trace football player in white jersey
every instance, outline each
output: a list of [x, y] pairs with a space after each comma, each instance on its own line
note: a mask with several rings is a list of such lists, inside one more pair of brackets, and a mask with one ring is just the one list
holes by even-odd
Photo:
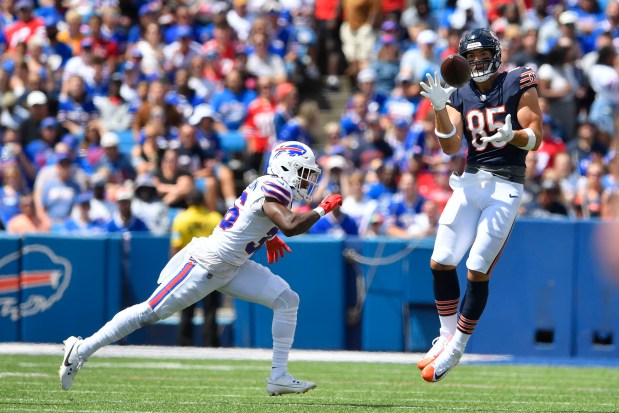
[[93, 335], [84, 339], [72, 336], [65, 340], [65, 353], [59, 372], [62, 389], [69, 390], [77, 373], [85, 361], [100, 348], [117, 341], [139, 328], [170, 316], [201, 299], [215, 290], [272, 308], [274, 312], [272, 327], [273, 343], [272, 371], [267, 381], [267, 392], [271, 395], [303, 393], [316, 387], [316, 383], [296, 379], [287, 370], [288, 355], [292, 345], [296, 327], [299, 297], [282, 278], [274, 274], [268, 268], [248, 259], [266, 243], [268, 263], [277, 262], [290, 248], [276, 235], [280, 230], [286, 237], [304, 233], [320, 218], [342, 203], [342, 197], [338, 194], [329, 195], [312, 211], [297, 214], [291, 211], [293, 201], [309, 201], [321, 171], [310, 148], [302, 143], [290, 141], [278, 144], [272, 151], [266, 176], [259, 177], [250, 184], [227, 212], [212, 236], [195, 238], [169, 261], [160, 274], [157, 288], [148, 300], [121, 311]]

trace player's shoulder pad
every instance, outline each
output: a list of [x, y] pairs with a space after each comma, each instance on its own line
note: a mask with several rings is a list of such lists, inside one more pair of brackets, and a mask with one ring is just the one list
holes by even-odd
[[535, 70], [529, 67], [525, 66], [521, 66], [511, 70], [507, 73], [507, 77], [506, 81], [511, 83], [512, 82], [519, 84], [519, 89], [524, 90], [537, 85], [538, 81], [537, 75]]
[[260, 189], [266, 197], [274, 198], [281, 202], [283, 205], [288, 206], [292, 200], [292, 190], [286, 182], [280, 178], [272, 175], [267, 175], [263, 177], [260, 183]]

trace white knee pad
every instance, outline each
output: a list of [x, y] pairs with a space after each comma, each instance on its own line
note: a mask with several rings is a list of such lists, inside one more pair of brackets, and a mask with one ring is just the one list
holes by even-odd
[[300, 298], [298, 294], [289, 288], [287, 288], [277, 297], [273, 304], [273, 310], [297, 310], [299, 306], [300, 302]]
[[274, 347], [274, 360], [278, 357], [279, 351], [284, 351], [286, 358], [293, 341], [297, 322], [297, 315], [300, 301], [298, 294], [293, 291], [288, 287], [277, 298], [273, 304], [273, 313], [272, 332]]
[[160, 319], [156, 313], [155, 313], [147, 302], [139, 304], [139, 311], [137, 317], [138, 322], [140, 328], [153, 323]]

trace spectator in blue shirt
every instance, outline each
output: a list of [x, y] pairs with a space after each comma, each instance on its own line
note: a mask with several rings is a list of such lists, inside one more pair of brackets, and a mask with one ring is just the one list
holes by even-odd
[[313, 138], [312, 134], [315, 128], [319, 123], [319, 107], [315, 101], [305, 101], [300, 105], [298, 113], [295, 117], [291, 119], [281, 131], [277, 141], [298, 141], [309, 146], [313, 145]]
[[47, 164], [50, 157], [53, 157], [54, 149], [55, 145], [59, 142], [59, 127], [58, 123], [54, 117], [46, 117], [41, 123], [40, 139], [35, 139], [26, 146], [25, 151], [28, 157], [37, 169], [38, 170]]
[[62, 232], [72, 233], [91, 234], [102, 233], [106, 232], [106, 223], [100, 220], [91, 219], [90, 214], [90, 202], [92, 198], [92, 194], [87, 192], [78, 195], [70, 218], [65, 223]]
[[47, 44], [44, 48], [44, 52], [48, 57], [48, 62], [52, 70], [55, 70], [59, 68], [63, 68], [69, 59], [73, 56], [73, 52], [70, 46], [63, 42], [57, 41], [57, 36], [59, 31], [57, 25], [60, 20], [51, 19], [51, 18], [46, 20], [46, 27], [45, 27], [47, 38]]
[[139, 9], [138, 12], [139, 23], [131, 28], [128, 35], [128, 39], [129, 43], [135, 43], [143, 38], [144, 31], [149, 24], [156, 23], [158, 18], [159, 12], [159, 4], [155, 2], [143, 4]]
[[[387, 97], [388, 96], [377, 92], [376, 89], [376, 72], [370, 68], [365, 68], [358, 73], [357, 78], [357, 86], [359, 90], [366, 98], [367, 110], [371, 112], [380, 112]], [[351, 97], [346, 104], [346, 109], [347, 111], [353, 107], [353, 97]]]
[[72, 161], [68, 153], [57, 153], [55, 166], [57, 173], [44, 184], [41, 194], [41, 202], [47, 216], [52, 220], [53, 226], [58, 225], [64, 225], [64, 222], [69, 218], [77, 196], [80, 192], [80, 187], [78, 183], [72, 176], [71, 171]]
[[367, 103], [367, 99], [365, 95], [359, 92], [353, 95], [349, 109], [344, 113], [340, 121], [341, 134], [343, 138], [348, 138], [354, 140], [359, 144], [364, 136], [362, 136], [366, 129], [365, 117], [368, 112]]
[[58, 116], [58, 120], [70, 133], [77, 134], [83, 133], [87, 126], [88, 121], [94, 118], [98, 118], [99, 114], [92, 100], [86, 93], [84, 81], [80, 75], [72, 75], [68, 80], [67, 94], [60, 97]]
[[135, 179], [136, 174], [129, 155], [121, 152], [119, 148], [120, 140], [119, 136], [112, 132], [107, 132], [101, 137], [100, 144], [105, 153], [101, 159], [99, 166], [109, 171], [109, 183], [122, 184], [126, 181]]
[[147, 225], [140, 219], [133, 215], [131, 207], [131, 203], [133, 198], [133, 192], [128, 188], [122, 188], [116, 193], [117, 211], [115, 211], [111, 220], [106, 223], [106, 230], [109, 232], [144, 232], [148, 231]]
[[422, 213], [422, 206], [425, 200], [418, 192], [415, 176], [412, 173], [406, 172], [401, 175], [399, 183], [399, 190], [392, 198], [386, 210], [385, 219], [386, 235], [399, 238], [408, 238], [412, 236], [407, 229], [417, 222], [415, 220], [416, 215]]
[[331, 214], [328, 214], [321, 218], [310, 228], [309, 233], [314, 234], [327, 234], [335, 236], [355, 236], [359, 235], [357, 223], [349, 216], [341, 211], [341, 207], [337, 206], [332, 212]]
[[257, 96], [256, 92], [252, 90], [245, 90], [241, 73], [237, 70], [231, 70], [226, 77], [225, 87], [222, 91], [218, 92], [213, 95], [211, 103], [216, 113], [218, 113], [224, 126], [229, 130], [238, 130], [244, 122], [247, 115], [247, 110], [249, 105]]
[[386, 162], [381, 164], [376, 169], [376, 174], [378, 181], [369, 185], [368, 192], [367, 194], [369, 199], [376, 200], [378, 203], [378, 209], [381, 210], [385, 208], [389, 203], [393, 195], [397, 192], [398, 188], [397, 179], [400, 171], [396, 164]]
[[298, 92], [296, 88], [292, 83], [284, 82], [277, 85], [274, 95], [274, 99], [277, 104], [275, 111], [274, 117], [275, 133], [278, 138], [280, 136], [281, 132], [293, 115], [298, 103]]
[[388, 34], [384, 34], [381, 38], [382, 45], [379, 50], [377, 59], [373, 60], [370, 65], [371, 69], [376, 73], [376, 78], [375, 91], [379, 94], [383, 94], [388, 95], [395, 86], [395, 78], [400, 70], [400, 56], [397, 39], [394, 35]]
[[19, 202], [19, 198], [29, 192], [27, 188], [22, 174], [18, 165], [14, 163], [12, 164], [3, 166], [2, 181], [2, 185], [0, 188], [0, 221], [6, 229], [9, 220], [14, 216], [20, 213]]
[[177, 7], [173, 16], [172, 16], [174, 24], [172, 25], [164, 31], [163, 39], [166, 44], [171, 44], [180, 37], [180, 33], [184, 32], [188, 27], [190, 30], [190, 39], [196, 39], [193, 19], [193, 12], [188, 7], [181, 4]]

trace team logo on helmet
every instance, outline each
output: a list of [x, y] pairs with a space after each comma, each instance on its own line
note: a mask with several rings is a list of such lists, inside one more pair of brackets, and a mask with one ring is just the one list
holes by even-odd
[[[19, 252], [12, 253], [0, 258], [0, 317], [6, 317], [14, 321], [46, 311], [62, 298], [70, 283], [71, 278], [72, 266], [69, 260], [56, 254], [47, 246], [34, 244], [25, 247]], [[28, 260], [30, 268], [16, 275], [12, 269], [20, 258]], [[17, 293], [21, 290], [21, 294]]]
[[291, 144], [274, 149], [275, 153], [274, 158], [277, 158], [280, 154], [284, 153], [288, 153], [289, 156], [301, 156], [307, 153], [307, 150], [303, 146], [294, 144]]

